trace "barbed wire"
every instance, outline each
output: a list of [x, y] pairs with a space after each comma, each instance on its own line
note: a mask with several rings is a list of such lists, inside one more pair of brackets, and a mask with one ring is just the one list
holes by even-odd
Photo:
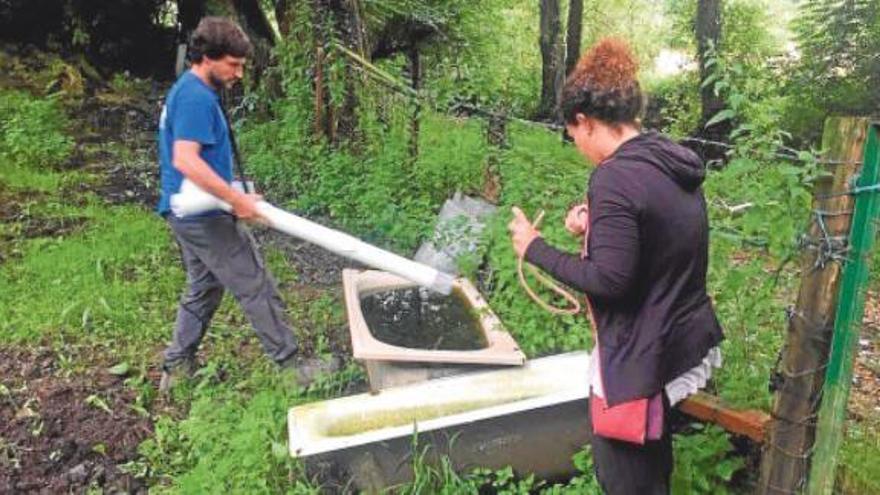
[[[791, 161], [805, 162], [812, 161], [818, 164], [839, 166], [846, 165], [851, 165], [858, 166], [862, 163], [852, 161], [840, 160], [822, 159], [814, 153], [809, 151], [811, 159], [807, 159], [800, 156], [803, 152], [787, 146], [777, 144], [775, 147], [784, 151], [771, 153], [774, 157]], [[688, 142], [720, 147], [731, 151], [737, 149], [737, 146], [731, 143], [718, 141], [695, 137], [686, 137], [679, 140], [681, 142]]]
[[848, 236], [832, 236], [828, 230], [825, 218], [831, 216], [841, 216], [844, 212], [830, 212], [820, 209], [814, 209], [813, 212], [815, 218], [815, 222], [819, 229], [820, 236], [816, 237], [806, 234], [802, 234], [798, 241], [798, 247], [802, 250], [807, 250], [816, 251], [817, 254], [813, 265], [812, 270], [824, 269], [829, 262], [845, 263], [848, 259], [848, 254], [850, 250]]
[[[790, 349], [787, 344], [779, 351], [771, 373], [769, 387], [777, 396], [777, 402], [783, 396], [801, 403], [796, 409], [809, 411], [800, 417], [787, 417], [776, 411], [771, 411], [773, 430], [767, 441], [767, 447], [798, 463], [797, 468], [800, 477], [793, 488], [774, 485], [769, 478], [763, 481], [762, 488], [772, 493], [802, 493], [808, 482], [809, 464], [818, 443], [815, 430], [818, 424], [820, 407], [824, 394], [824, 386], [816, 387], [816, 375], [824, 374], [829, 366], [830, 356], [825, 355], [816, 365], [793, 370], [789, 368], [790, 364], [784, 357], [789, 355]], [[826, 220], [854, 215], [853, 209], [837, 210], [817, 207], [812, 210], [811, 224], [799, 238], [797, 246], [799, 250], [813, 252], [816, 256], [809, 271], [824, 270], [832, 263], [844, 264], [850, 260], [851, 248], [848, 235], [833, 235]], [[786, 310], [786, 320], [789, 326], [802, 325], [801, 339], [820, 347], [830, 347], [834, 331], [834, 320], [818, 322], [790, 305]], [[880, 193], [880, 184], [856, 186], [822, 195], [813, 195], [818, 206], [826, 206], [828, 199], [872, 193]], [[823, 160], [816, 162], [837, 165], [857, 165], [853, 162], [844, 160]], [[807, 394], [798, 393], [795, 388], [799, 383], [806, 387]], [[801, 380], [812, 380], [805, 383]]]

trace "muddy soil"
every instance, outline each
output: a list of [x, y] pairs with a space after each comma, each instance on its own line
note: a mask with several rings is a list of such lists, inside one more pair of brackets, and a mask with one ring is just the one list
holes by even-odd
[[125, 472], [120, 466], [136, 458], [138, 444], [152, 434], [152, 422], [131, 408], [135, 400], [134, 393], [123, 385], [122, 379], [109, 374], [101, 367], [94, 367], [88, 376], [66, 376], [59, 368], [60, 364], [53, 352], [47, 349], [29, 350], [0, 348], [0, 493], [84, 493], [91, 487], [102, 487], [105, 492], [146, 493], [144, 484]]
[[9, 191], [0, 186], [0, 265], [20, 256], [19, 243], [23, 240], [44, 237], [62, 237], [76, 233], [85, 227], [87, 219], [83, 217], [49, 217], [36, 215], [29, 211], [28, 205], [42, 194], [35, 191]]
[[[254, 234], [259, 245], [266, 247], [272, 247], [279, 250], [287, 261], [289, 265], [295, 268], [299, 284], [324, 288], [341, 285], [342, 279], [342, 270], [346, 268], [365, 268], [361, 264], [335, 254], [319, 246], [264, 228], [255, 228]], [[321, 223], [321, 220], [317, 218], [316, 222]]]
[[135, 203], [146, 208], [154, 208], [158, 201], [158, 193], [157, 172], [143, 167], [128, 165], [115, 165], [107, 171], [106, 181], [94, 191], [107, 202], [114, 205]]
[[77, 142], [94, 144], [115, 143], [124, 146], [125, 154], [108, 152], [104, 150], [93, 151], [86, 161], [88, 167], [102, 174], [105, 181], [92, 191], [107, 202], [114, 205], [134, 203], [149, 209], [153, 208], [158, 200], [158, 172], [156, 142], [156, 135], [161, 105], [161, 88], [154, 85], [142, 99], [104, 102], [95, 99], [87, 101], [82, 107], [82, 112], [91, 132], [78, 137]]
[[0, 242], [41, 237], [57, 237], [71, 234], [81, 229], [88, 220], [84, 217], [50, 217], [37, 215], [28, 210], [27, 206], [39, 193], [32, 191], [23, 191], [12, 193], [0, 187], [0, 222], [5, 226], [4, 233], [0, 233]]

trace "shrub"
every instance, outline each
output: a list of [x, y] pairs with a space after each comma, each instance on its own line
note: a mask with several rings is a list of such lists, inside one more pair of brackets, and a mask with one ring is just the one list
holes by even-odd
[[66, 117], [52, 97], [39, 99], [22, 92], [1, 92], [0, 97], [0, 156], [18, 165], [33, 166], [44, 168], [59, 166], [70, 154], [73, 147], [73, 140], [64, 133], [67, 123]]

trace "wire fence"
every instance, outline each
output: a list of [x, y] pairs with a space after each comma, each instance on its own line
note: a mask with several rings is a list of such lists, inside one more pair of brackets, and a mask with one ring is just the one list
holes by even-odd
[[[825, 393], [824, 380], [830, 361], [830, 350], [834, 332], [836, 310], [823, 314], [808, 308], [798, 309], [790, 307], [786, 310], [789, 329], [800, 328], [795, 342], [811, 349], [811, 359], [785, 359], [792, 350], [788, 339], [779, 353], [770, 378], [770, 388], [777, 396], [777, 406], [785, 399], [800, 406], [788, 408], [806, 412], [793, 416], [784, 416], [775, 407], [773, 413], [773, 434], [769, 435], [766, 448], [794, 463], [796, 472], [801, 475], [792, 486], [777, 486], [772, 476], [765, 477], [762, 487], [769, 493], [802, 493], [807, 486], [811, 460], [818, 444], [816, 433], [820, 407]], [[853, 261], [850, 243], [850, 229], [841, 228], [840, 217], [853, 217], [855, 210], [849, 208], [851, 202], [854, 209], [856, 196], [880, 192], [880, 183], [864, 186], [850, 185], [842, 189], [814, 194], [814, 205], [809, 226], [799, 238], [797, 248], [811, 254], [805, 259], [807, 275], [829, 268], [833, 263], [839, 265], [841, 273], [845, 264]], [[858, 177], [862, 163], [845, 160], [817, 159], [815, 163], [827, 166], [852, 166], [851, 179]], [[852, 197], [846, 207], [839, 209], [843, 197]], [[835, 230], [829, 227], [830, 219], [837, 222]], [[799, 368], [793, 369], [790, 363], [802, 363]], [[845, 225], [856, 228], [849, 220]]]

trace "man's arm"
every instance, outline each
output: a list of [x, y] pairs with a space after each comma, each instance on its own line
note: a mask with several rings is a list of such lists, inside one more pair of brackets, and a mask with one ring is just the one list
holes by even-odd
[[201, 144], [195, 141], [181, 140], [174, 140], [172, 162], [175, 168], [181, 172], [185, 177], [204, 190], [232, 206], [234, 215], [244, 220], [255, 220], [262, 217], [256, 210], [256, 202], [262, 199], [260, 195], [246, 194], [238, 191], [225, 182], [200, 156]]

